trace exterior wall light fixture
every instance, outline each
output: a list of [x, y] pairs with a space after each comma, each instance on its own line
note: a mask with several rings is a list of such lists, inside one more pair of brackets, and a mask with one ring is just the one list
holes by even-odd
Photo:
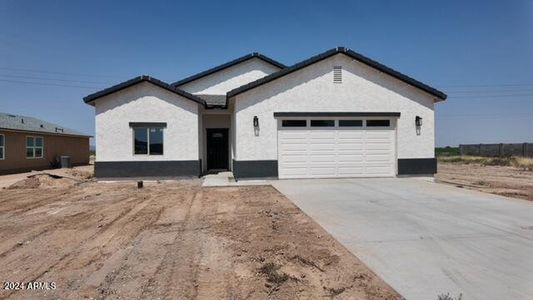
[[416, 116], [415, 119], [415, 123], [416, 127], [421, 127], [422, 125], [422, 118], [420, 116]]
[[254, 116], [253, 119], [254, 134], [255, 136], [259, 136], [259, 121], [257, 116]]

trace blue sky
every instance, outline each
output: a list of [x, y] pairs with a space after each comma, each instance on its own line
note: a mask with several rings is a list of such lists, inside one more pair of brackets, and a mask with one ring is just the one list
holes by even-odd
[[483, 142], [533, 142], [533, 0], [469, 1], [203, 1], [17, 1], [3, 0], [0, 4], [0, 111], [34, 116], [88, 133], [94, 134], [94, 109], [81, 101], [84, 96], [100, 89], [141, 74], [148, 74], [165, 81], [171, 82], [251, 52], [257, 51], [289, 65], [336, 46], [346, 46], [445, 92], [450, 96], [448, 100], [436, 106], [436, 142], [439, 146]]

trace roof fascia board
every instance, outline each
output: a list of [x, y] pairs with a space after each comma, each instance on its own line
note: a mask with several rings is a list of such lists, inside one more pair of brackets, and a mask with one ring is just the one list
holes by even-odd
[[89, 95], [83, 98], [85, 103], [90, 104], [94, 101], [100, 98], [117, 92], [123, 90], [132, 86], [143, 82], [147, 82], [171, 92], [177, 94], [190, 100], [196, 102], [205, 106], [205, 101], [198, 97], [182, 90], [178, 88], [172, 86], [162, 81], [147, 75], [142, 75], [116, 85], [97, 92]]

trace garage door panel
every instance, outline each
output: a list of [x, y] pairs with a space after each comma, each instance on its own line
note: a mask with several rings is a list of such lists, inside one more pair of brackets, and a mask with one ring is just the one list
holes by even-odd
[[385, 156], [388, 159], [390, 159], [391, 154], [389, 151], [383, 150], [374, 150], [372, 151], [366, 151], [366, 159], [368, 160], [372, 160], [377, 157], [381, 157]]
[[336, 155], [334, 154], [330, 154], [332, 155], [320, 155], [310, 156], [308, 160], [311, 163], [317, 162], [318, 163], [327, 163], [331, 164], [331, 163], [335, 164], [336, 160]]
[[351, 151], [347, 150], [337, 151], [337, 155], [339, 158], [352, 157], [364, 157], [364, 150], [355, 150]]
[[330, 151], [334, 153], [335, 153], [335, 145], [333, 144], [310, 144], [308, 145], [310, 153], [314, 153], [324, 151]]
[[365, 136], [365, 131], [361, 129], [350, 130], [346, 129], [340, 129], [336, 131], [338, 136], [340, 139], [351, 138], [363, 138], [364, 134]]
[[307, 163], [307, 159], [305, 156], [301, 156], [285, 156], [279, 161], [285, 164], [296, 163], [301, 163], [305, 165]]
[[304, 157], [305, 159], [307, 151], [295, 150], [285, 150], [284, 154], [280, 157], [282, 158], [286, 158], [284, 157], [290, 158], [294, 157], [295, 158], [299, 158]]
[[385, 166], [390, 168], [390, 164], [393, 162], [388, 158], [384, 157], [373, 157], [375, 158], [365, 160], [365, 164], [368, 166]]
[[339, 151], [355, 151], [364, 150], [364, 144], [362, 143], [347, 143], [345, 144], [338, 144], [336, 145], [336, 149]]
[[281, 146], [280, 144], [280, 149], [284, 154], [290, 152], [295, 152], [304, 153], [306, 152], [305, 147], [307, 147], [307, 144], [282, 144]]
[[356, 167], [352, 168], [339, 168], [337, 174], [338, 176], [336, 177], [360, 177], [364, 175], [364, 167]]
[[334, 167], [312, 167], [310, 168], [309, 169], [309, 174], [312, 176], [331, 177], [335, 177], [336, 175], [336, 168]]
[[390, 142], [384, 143], [380, 143], [370, 142], [365, 145], [365, 148], [368, 150], [378, 150], [391, 151], [390, 146], [391, 148]]
[[365, 158], [364, 154], [360, 153], [362, 154], [349, 153], [351, 154], [338, 154], [337, 157], [337, 161], [340, 162], [362, 162], [366, 159]]
[[279, 136], [282, 138], [281, 141], [282, 144], [286, 144], [303, 143], [307, 143], [307, 136], [303, 135], [290, 135], [284, 134], [283, 136]]
[[287, 162], [286, 161], [285, 166], [287, 170], [291, 170], [304, 169], [308, 167], [308, 166], [307, 162], [302, 163], [296, 162]]
[[333, 148], [336, 142], [335, 139], [316, 139], [310, 138], [309, 141], [310, 145], [332, 145]]
[[359, 127], [354, 129], [344, 128], [329, 129], [317, 128], [309, 128], [296, 130], [289, 128], [281, 128], [278, 135], [279, 167], [279, 178], [290, 178], [371, 177], [395, 176], [394, 152], [394, 132], [393, 128], [385, 129], [371, 129]]

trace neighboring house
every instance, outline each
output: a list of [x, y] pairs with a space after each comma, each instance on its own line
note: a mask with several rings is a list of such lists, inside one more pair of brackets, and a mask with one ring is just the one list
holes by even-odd
[[447, 99], [444, 93], [343, 47], [338, 47], [288, 67], [260, 54], [254, 53], [173, 83], [168, 84], [148, 76], [141, 76], [85, 97], [83, 101], [95, 107], [97, 152], [95, 168], [97, 177], [138, 177], [197, 176], [211, 170], [231, 170], [236, 178], [388, 177], [399, 175], [432, 174], [436, 173], [434, 118], [434, 103]]
[[4, 174], [47, 169], [56, 166], [60, 156], [70, 156], [72, 165], [83, 165], [89, 163], [89, 136], [61, 126], [34, 118], [4, 113], [0, 113], [0, 174]]

